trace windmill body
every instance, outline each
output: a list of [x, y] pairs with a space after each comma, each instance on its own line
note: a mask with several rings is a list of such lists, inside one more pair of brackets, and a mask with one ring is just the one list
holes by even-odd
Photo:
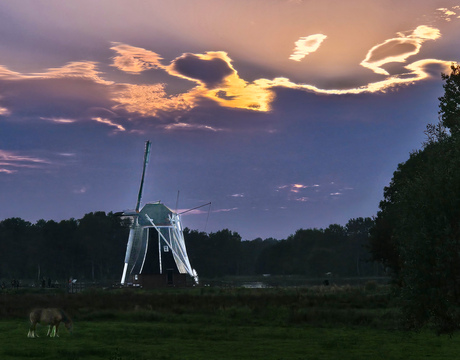
[[148, 203], [139, 210], [141, 201], [146, 168], [149, 157], [151, 143], [147, 141], [145, 146], [144, 163], [142, 176], [136, 209], [135, 211], [125, 211], [120, 215], [133, 217], [133, 223], [130, 229], [121, 281], [122, 286], [127, 283], [127, 278], [136, 275], [142, 274], [146, 260], [148, 251], [154, 251], [154, 246], [149, 246], [150, 230], [154, 229], [157, 235], [158, 247], [158, 270], [161, 275], [163, 272], [163, 257], [165, 252], [171, 252], [176, 268], [180, 274], [187, 274], [193, 277], [196, 283], [198, 283], [198, 277], [196, 271], [191, 267], [185, 244], [180, 216], [165, 205], [160, 202]]

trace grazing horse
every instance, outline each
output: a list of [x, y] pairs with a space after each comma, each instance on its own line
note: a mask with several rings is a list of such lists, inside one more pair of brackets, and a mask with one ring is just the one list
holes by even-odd
[[30, 314], [30, 319], [31, 325], [28, 333], [28, 337], [33, 338], [38, 337], [38, 334], [36, 332], [36, 327], [37, 323], [44, 325], [50, 325], [46, 336], [55, 337], [59, 337], [58, 333], [58, 329], [61, 322], [64, 322], [65, 326], [71, 334], [72, 330], [72, 321], [68, 315], [61, 309], [55, 308], [47, 308], [43, 309], [39, 308], [40, 309], [34, 309]]

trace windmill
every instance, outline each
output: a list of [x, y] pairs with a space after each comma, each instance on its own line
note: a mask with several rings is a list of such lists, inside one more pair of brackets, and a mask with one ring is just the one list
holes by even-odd
[[195, 282], [198, 283], [198, 276], [195, 270], [191, 267], [186, 248], [180, 216], [176, 213], [160, 202], [148, 203], [139, 210], [141, 202], [146, 169], [148, 164], [151, 146], [151, 142], [146, 140], [145, 147], [142, 176], [135, 210], [125, 211], [120, 214], [122, 216], [132, 217], [133, 221], [130, 230], [127, 245], [121, 282], [123, 286], [127, 281], [127, 277], [140, 274], [143, 271], [149, 246], [149, 229], [154, 228], [158, 235], [158, 253], [159, 273], [163, 274], [163, 266], [162, 257], [164, 252], [171, 252], [177, 269], [180, 274], [187, 274], [194, 278]]

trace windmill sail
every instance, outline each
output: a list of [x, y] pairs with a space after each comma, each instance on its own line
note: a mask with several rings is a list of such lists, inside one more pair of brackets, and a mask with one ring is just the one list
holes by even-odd
[[121, 284], [124, 284], [126, 279], [126, 275], [133, 273], [134, 270], [139, 270], [141, 273], [148, 246], [148, 229], [145, 228], [139, 225], [138, 216], [142, 195], [146, 169], [148, 163], [151, 145], [151, 141], [146, 141], [145, 146], [143, 166], [142, 176], [138, 196], [135, 213], [133, 214], [135, 217], [129, 234], [126, 253], [124, 262], [124, 266], [121, 280]]
[[130, 274], [138, 274], [142, 272], [143, 267], [148, 247], [149, 228], [138, 226], [133, 229], [133, 244], [130, 255], [129, 259], [127, 259], [128, 266], [127, 273]]

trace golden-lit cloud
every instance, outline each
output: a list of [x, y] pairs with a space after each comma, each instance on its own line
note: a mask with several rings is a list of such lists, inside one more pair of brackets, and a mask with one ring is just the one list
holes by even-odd
[[299, 84], [292, 82], [286, 78], [276, 78], [272, 80], [259, 80], [259, 82], [264, 82], [266, 87], [282, 87], [308, 91], [320, 94], [333, 95], [358, 94], [367, 93], [384, 92], [389, 89], [399, 86], [412, 84], [418, 81], [426, 79], [430, 77], [430, 74], [427, 68], [432, 65], [436, 65], [441, 67], [443, 73], [448, 73], [453, 62], [434, 59], [426, 59], [424, 60], [420, 60], [405, 66], [406, 71], [397, 75], [390, 76], [383, 80], [367, 84], [356, 88], [344, 89], [322, 89], [313, 85], [305, 84]]
[[121, 108], [129, 112], [137, 113], [145, 117], [150, 116], [157, 116], [160, 111], [182, 111], [187, 110], [192, 107], [192, 103], [188, 101], [186, 95], [168, 96], [165, 91], [164, 84], [146, 85], [123, 84], [119, 89], [115, 91], [114, 96], [112, 100], [119, 104], [115, 106], [115, 110]]
[[208, 97], [212, 99], [222, 106], [236, 108], [265, 112], [270, 110], [270, 106], [275, 96], [274, 92], [270, 89], [266, 87], [260, 86], [257, 82], [253, 83], [249, 83], [240, 78], [235, 71], [235, 73], [227, 77], [221, 87], [205, 94]]
[[220, 105], [225, 107], [245, 109], [260, 111], [270, 111], [270, 104], [274, 98], [274, 93], [266, 87], [260, 86], [257, 82], [249, 83], [239, 77], [237, 72], [232, 65], [232, 61], [226, 52], [219, 51], [202, 54], [185, 54], [173, 61], [166, 69], [169, 74], [195, 82], [198, 86], [190, 91], [185, 97], [192, 103], [202, 97], [212, 99]]
[[407, 58], [419, 53], [422, 45], [427, 40], [437, 40], [441, 35], [439, 30], [435, 28], [423, 25], [417, 27], [411, 34], [407, 35], [398, 32], [398, 37], [386, 40], [382, 43], [375, 46], [370, 49], [365, 58], [360, 65], [369, 69], [378, 74], [386, 75], [390, 75], [386, 70], [382, 68], [383, 65], [394, 62], [406, 62]]
[[293, 51], [289, 58], [290, 60], [299, 61], [309, 54], [313, 52], [317, 51], [321, 44], [328, 36], [321, 34], [315, 34], [306, 37], [302, 37], [295, 42], [295, 47]]
[[115, 51], [119, 54], [113, 58], [114, 61], [112, 65], [122, 71], [134, 74], [138, 74], [144, 71], [157, 68], [163, 68], [161, 62], [162, 58], [157, 54], [155, 52], [121, 43], [113, 42], [111, 49]]

